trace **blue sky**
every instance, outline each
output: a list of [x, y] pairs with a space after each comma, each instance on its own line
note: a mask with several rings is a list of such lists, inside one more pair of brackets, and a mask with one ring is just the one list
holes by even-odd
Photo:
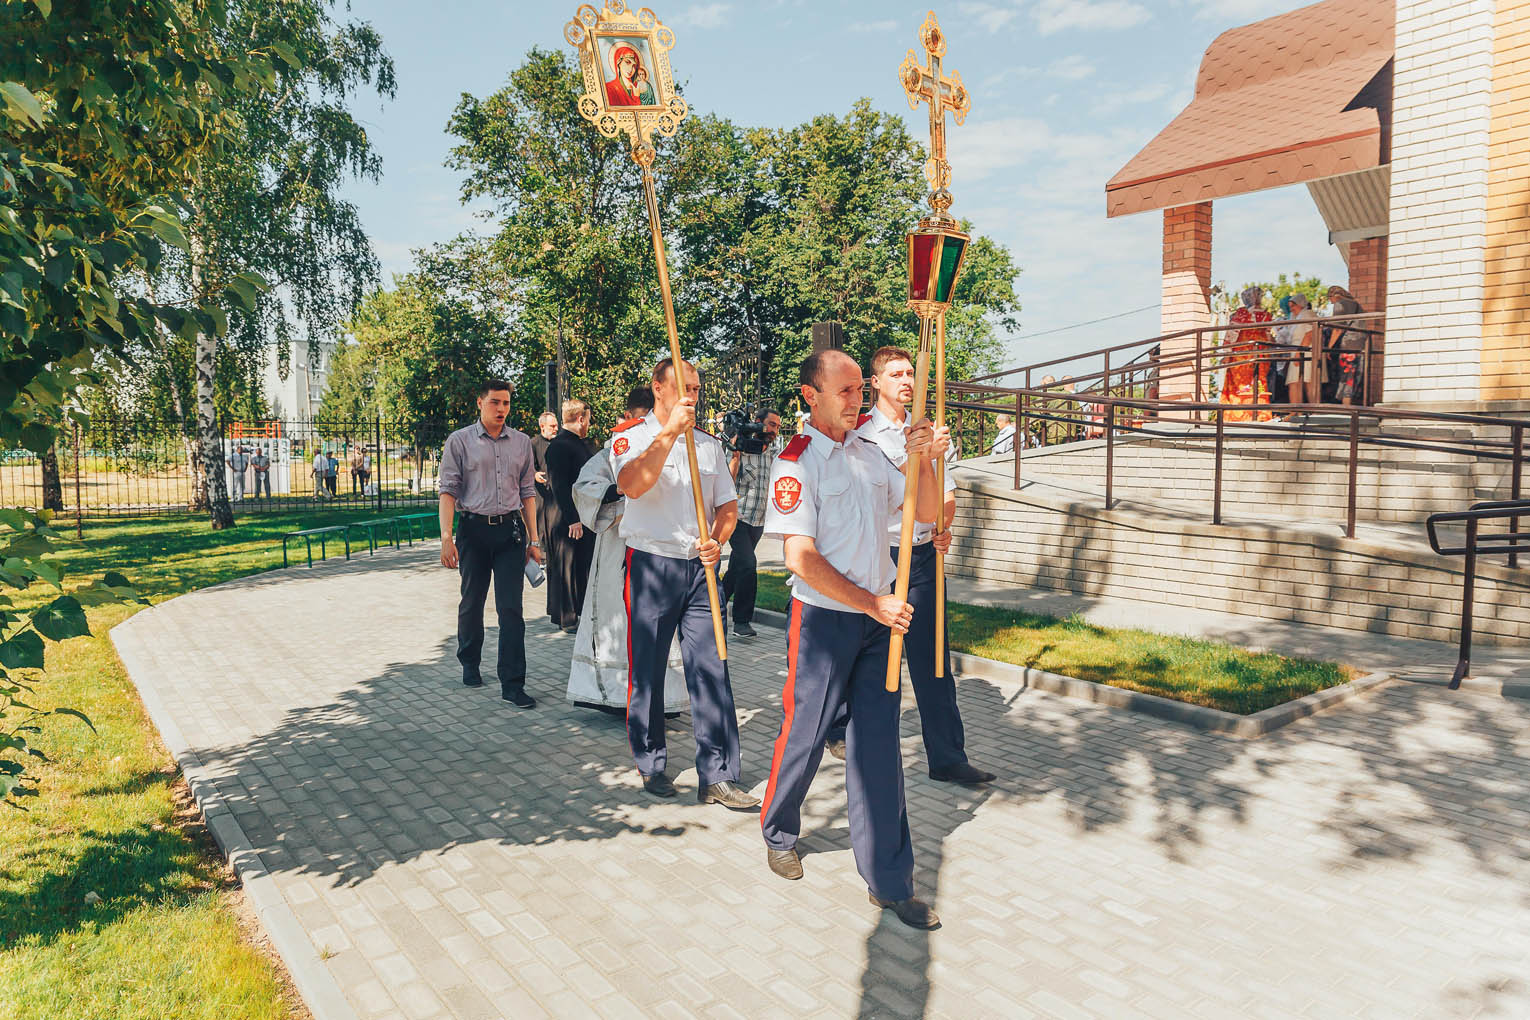
[[[948, 128], [956, 213], [1009, 248], [1020, 268], [1021, 327], [1008, 341], [1005, 365], [1036, 361], [1157, 333], [1161, 217], [1156, 212], [1109, 220], [1104, 215], [1104, 183], [1189, 101], [1201, 55], [1218, 32], [1297, 6], [1288, 0], [1020, 0], [1010, 3], [954, 2], [935, 8], [948, 37], [947, 68], [960, 71], [974, 98], [965, 126]], [[398, 97], [388, 105], [364, 98], [355, 108], [384, 161], [383, 180], [349, 187], [388, 274], [411, 268], [411, 250], [485, 224], [458, 201], [459, 176], [442, 165], [451, 143], [444, 126], [461, 92], [484, 95], [499, 87], [530, 47], [568, 48], [561, 32], [577, 2], [352, 0], [352, 14], [376, 25], [398, 67]], [[718, 113], [742, 125], [786, 126], [825, 112], [842, 114], [864, 95], [879, 109], [902, 114], [920, 139], [928, 139], [928, 116], [909, 110], [895, 73], [929, 7], [862, 2], [648, 0], [678, 37], [671, 61], [693, 111]], [[1346, 272], [1304, 187], [1232, 198], [1214, 207], [1214, 278], [1233, 285], [1294, 270], [1342, 283]], [[1073, 330], [1061, 327], [1146, 307], [1126, 317]]]

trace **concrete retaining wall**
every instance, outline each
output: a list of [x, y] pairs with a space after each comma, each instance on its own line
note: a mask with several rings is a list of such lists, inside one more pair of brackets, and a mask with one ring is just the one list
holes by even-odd
[[[1459, 560], [1441, 558], [1424, 549], [1350, 539], [1298, 526], [1210, 525], [1202, 511], [1181, 515], [1174, 511], [1104, 510], [1099, 503], [1011, 490], [1007, 484], [959, 468], [956, 477], [963, 490], [953, 530], [957, 539], [947, 569], [987, 582], [1155, 602], [1414, 638], [1453, 641], [1458, 637], [1462, 577]], [[1512, 573], [1502, 566], [1479, 565], [1476, 636], [1483, 643], [1530, 644], [1530, 565]]]

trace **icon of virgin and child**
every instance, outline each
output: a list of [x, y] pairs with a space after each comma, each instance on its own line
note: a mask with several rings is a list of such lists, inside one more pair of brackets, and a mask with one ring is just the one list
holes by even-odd
[[651, 80], [649, 66], [652, 62], [644, 59], [648, 49], [646, 38], [621, 38], [611, 40], [609, 62], [614, 76], [605, 83], [607, 107], [630, 107], [659, 105]]

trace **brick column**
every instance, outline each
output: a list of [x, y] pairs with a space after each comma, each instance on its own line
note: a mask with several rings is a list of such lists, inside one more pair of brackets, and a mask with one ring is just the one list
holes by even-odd
[[[1386, 311], [1386, 295], [1388, 239], [1384, 236], [1349, 243], [1349, 279], [1348, 288], [1365, 311]], [[1373, 340], [1377, 354], [1367, 365], [1366, 391], [1372, 404], [1380, 403], [1384, 399], [1385, 336]]]
[[[1161, 332], [1167, 333], [1211, 324], [1210, 295], [1212, 239], [1212, 202], [1164, 209], [1161, 305]], [[1195, 399], [1195, 385], [1191, 372], [1169, 368], [1160, 382], [1160, 399]], [[1193, 355], [1195, 348], [1194, 336], [1165, 343], [1162, 355], [1166, 360], [1181, 355]]]

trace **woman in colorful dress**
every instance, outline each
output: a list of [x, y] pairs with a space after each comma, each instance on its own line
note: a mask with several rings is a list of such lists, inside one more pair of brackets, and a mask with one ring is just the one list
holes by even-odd
[[[1267, 358], [1271, 337], [1268, 329], [1246, 329], [1239, 329], [1223, 360], [1228, 362], [1224, 375], [1221, 402], [1225, 404], [1269, 404], [1269, 398]], [[1254, 285], [1241, 293], [1242, 306], [1233, 312], [1229, 319], [1230, 327], [1272, 322], [1272, 315], [1261, 306], [1262, 289]], [[1256, 421], [1255, 411], [1239, 411], [1226, 412], [1226, 421]], [[1257, 412], [1257, 421], [1269, 421], [1272, 415], [1268, 410]]]

